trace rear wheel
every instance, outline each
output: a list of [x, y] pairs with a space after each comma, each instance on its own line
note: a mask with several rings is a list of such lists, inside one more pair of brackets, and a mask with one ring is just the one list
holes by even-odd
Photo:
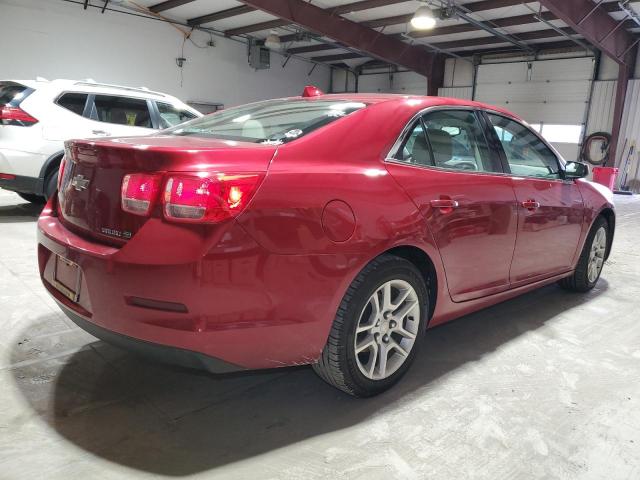
[[428, 294], [422, 275], [412, 263], [402, 258], [391, 255], [383, 255], [368, 264], [351, 284], [340, 305], [328, 339], [319, 360], [313, 367], [320, 377], [328, 383], [352, 395], [362, 397], [375, 395], [389, 388], [399, 380], [409, 368], [422, 341], [428, 308]]
[[58, 174], [58, 169], [54, 169], [47, 177], [45, 181], [44, 190], [45, 196], [47, 200], [52, 196], [53, 196], [57, 188]]
[[596, 284], [600, 276], [606, 256], [609, 235], [608, 224], [604, 218], [600, 216], [595, 221], [588, 235], [586, 240], [575, 270], [571, 276], [561, 280], [559, 285], [568, 290], [578, 292], [586, 292], [592, 289]]
[[26, 193], [16, 192], [20, 197], [27, 201], [31, 203], [37, 204], [41, 204], [45, 203], [45, 199], [44, 197], [39, 195]]

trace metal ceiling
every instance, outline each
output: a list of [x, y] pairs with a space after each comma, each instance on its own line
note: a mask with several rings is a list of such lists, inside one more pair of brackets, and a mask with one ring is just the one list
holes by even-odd
[[[427, 75], [429, 67], [429, 54], [435, 52], [457, 55], [538, 51], [544, 49], [583, 49], [585, 44], [603, 47], [570, 18], [563, 15], [559, 8], [575, 12], [577, 3], [588, 4], [593, 11], [606, 16], [614, 26], [621, 22], [611, 37], [604, 40], [607, 45], [619, 35], [627, 35], [634, 43], [640, 36], [640, 26], [621, 9], [617, 0], [566, 0], [531, 2], [520, 0], [456, 0], [459, 16], [440, 20], [436, 28], [430, 31], [411, 31], [408, 22], [421, 2], [413, 0], [281, 0], [169, 0], [159, 3], [155, 0], [136, 0], [137, 4], [165, 17], [193, 26], [212, 28], [232, 37], [252, 37], [263, 39], [273, 30], [283, 39], [283, 52], [298, 55], [316, 62], [352, 68], [362, 65], [398, 65]], [[420, 49], [427, 58], [426, 66], [413, 63], [411, 57]], [[640, 1], [626, 5], [640, 12]], [[397, 55], [389, 55], [394, 49]]]

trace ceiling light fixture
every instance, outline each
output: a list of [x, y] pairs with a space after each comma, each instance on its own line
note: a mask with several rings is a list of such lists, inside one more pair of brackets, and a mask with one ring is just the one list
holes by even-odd
[[266, 37], [264, 45], [268, 48], [274, 50], [279, 50], [281, 47], [281, 42], [280, 38], [275, 31], [271, 31], [267, 37]]
[[426, 30], [434, 28], [436, 24], [436, 20], [432, 10], [429, 6], [423, 5], [418, 8], [414, 14], [410, 21], [412, 27], [418, 30]]

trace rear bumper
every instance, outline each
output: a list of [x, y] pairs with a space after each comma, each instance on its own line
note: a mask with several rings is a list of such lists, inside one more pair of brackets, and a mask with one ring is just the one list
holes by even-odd
[[[37, 178], [17, 175], [13, 178], [7, 179], [0, 178], [0, 188], [12, 191], [23, 193], [28, 193], [33, 194], [38, 192], [39, 186], [39, 179]], [[4, 172], [0, 170], [0, 173], [7, 173], [9, 172]]]
[[[86, 330], [105, 340], [124, 337], [133, 341], [117, 342], [129, 348], [132, 342], [157, 345], [153, 350], [165, 361], [191, 365], [203, 365], [211, 371], [271, 368], [314, 362], [320, 355], [343, 293], [358, 267], [356, 262], [337, 255], [275, 255], [264, 250], [234, 221], [228, 222], [215, 241], [205, 237], [205, 251], [185, 260], [184, 251], [196, 248], [171, 239], [171, 230], [161, 230], [162, 225], [150, 224], [156, 244], [150, 243], [146, 225], [125, 246], [118, 248], [91, 241], [68, 230], [51, 210], [51, 200], [38, 221], [38, 259], [41, 278], [46, 288], [63, 309], [81, 319], [79, 323]], [[56, 254], [75, 263], [81, 272], [78, 302], [72, 302], [53, 286]], [[155, 249], [161, 254], [144, 263], [135, 262]], [[170, 249], [183, 253], [172, 256]], [[185, 361], [183, 352], [192, 357]], [[218, 367], [219, 362], [232, 367]]]
[[100, 327], [81, 316], [58, 301], [61, 309], [75, 324], [95, 337], [108, 343], [162, 363], [166, 363], [189, 368], [205, 370], [214, 373], [226, 373], [243, 370], [243, 368], [213, 357], [206, 356], [200, 353], [174, 347], [157, 344], [115, 333]]
[[43, 165], [47, 162], [48, 155], [39, 153], [28, 152], [9, 148], [0, 147], [0, 173], [12, 174], [23, 177], [36, 178], [39, 176]]

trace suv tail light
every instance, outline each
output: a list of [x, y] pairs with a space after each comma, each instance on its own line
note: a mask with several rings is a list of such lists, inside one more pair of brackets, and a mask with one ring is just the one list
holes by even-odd
[[241, 174], [177, 174], [169, 176], [165, 186], [163, 198], [163, 208], [164, 214], [167, 219], [180, 222], [215, 223], [237, 216], [246, 206], [252, 197], [264, 175], [252, 173], [248, 174]]
[[161, 179], [160, 175], [136, 173], [138, 174], [129, 174], [124, 177], [121, 188], [121, 205], [123, 210], [132, 214], [144, 216], [149, 214], [156, 198], [159, 190]]
[[38, 120], [20, 108], [11, 106], [2, 106], [0, 109], [0, 123], [4, 125], [25, 126], [30, 126], [38, 122]]

